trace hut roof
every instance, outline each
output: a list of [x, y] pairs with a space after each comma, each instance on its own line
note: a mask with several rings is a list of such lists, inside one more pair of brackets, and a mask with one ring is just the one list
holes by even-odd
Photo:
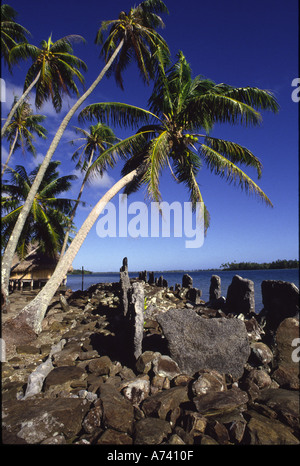
[[58, 261], [58, 257], [50, 257], [40, 252], [37, 251], [32, 253], [29, 257], [20, 261], [20, 260], [17, 254], [15, 254], [12, 265], [11, 272], [19, 273], [23, 273], [29, 271], [44, 269], [55, 268]]

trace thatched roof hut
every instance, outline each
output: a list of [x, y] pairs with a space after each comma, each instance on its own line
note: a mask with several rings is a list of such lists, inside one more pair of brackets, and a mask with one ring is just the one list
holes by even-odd
[[[14, 257], [10, 275], [10, 281], [13, 287], [18, 283], [23, 289], [23, 283], [30, 283], [32, 289], [36, 281], [39, 286], [47, 281], [52, 275], [55, 269], [59, 259], [59, 256], [53, 257], [39, 251], [37, 247], [32, 246], [31, 251], [26, 257], [27, 258], [21, 260], [16, 253]], [[66, 281], [66, 276], [63, 281], [63, 285]]]

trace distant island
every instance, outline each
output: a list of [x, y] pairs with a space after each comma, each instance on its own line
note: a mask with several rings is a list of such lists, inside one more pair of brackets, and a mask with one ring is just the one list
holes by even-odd
[[[68, 275], [76, 275], [80, 274], [81, 276], [82, 272], [82, 269], [74, 269], [70, 272], [68, 272]], [[84, 275], [89, 275], [94, 273], [92, 272], [87, 270], [83, 270]]]
[[235, 261], [230, 263], [226, 263], [221, 265], [222, 270], [226, 271], [239, 270], [257, 270], [266, 269], [264, 270], [273, 269], [295, 269], [299, 268], [299, 260], [278, 260], [270, 263], [243, 262], [237, 263]]
[[[230, 263], [221, 264], [220, 268], [201, 269], [191, 270], [168, 270], [152, 271], [155, 273], [182, 273], [191, 272], [214, 271], [224, 271], [247, 270], [255, 270], [282, 269], [295, 269], [299, 268], [299, 260], [277, 260], [270, 263], [243, 262], [238, 263], [234, 261]], [[83, 271], [84, 275], [104, 275], [117, 274], [120, 272], [94, 272], [84, 269]], [[73, 271], [68, 273], [68, 275], [82, 275], [82, 269], [73, 269]], [[139, 272], [137, 271], [130, 271], [131, 274], [136, 273], [138, 276]]]

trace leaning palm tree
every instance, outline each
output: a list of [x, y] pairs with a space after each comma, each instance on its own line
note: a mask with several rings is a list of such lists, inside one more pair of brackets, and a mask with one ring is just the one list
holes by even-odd
[[12, 71], [12, 66], [10, 59], [10, 53], [11, 49], [21, 42], [27, 42], [27, 35], [30, 35], [29, 31], [15, 21], [17, 16], [17, 12], [11, 6], [7, 4], [3, 4], [1, 7], [1, 58], [3, 58], [5, 64], [7, 65], [10, 72]]
[[53, 42], [51, 35], [47, 41], [42, 41], [40, 48], [28, 43], [23, 43], [15, 45], [11, 50], [9, 55], [10, 63], [14, 63], [24, 59], [32, 58], [33, 62], [28, 71], [25, 78], [24, 91], [20, 99], [14, 104], [2, 129], [1, 136], [4, 135], [13, 115], [17, 108], [27, 96], [32, 89], [36, 87], [35, 102], [36, 108], [41, 108], [42, 104], [50, 99], [56, 111], [59, 112], [62, 107], [62, 98], [64, 94], [74, 93], [79, 97], [79, 92], [75, 80], [76, 77], [83, 85], [84, 78], [79, 69], [87, 70], [86, 64], [73, 54], [72, 42], [77, 41], [85, 41], [80, 35], [69, 35]]
[[[111, 128], [99, 122], [95, 125], [90, 126], [89, 131], [81, 128], [75, 127], [75, 131], [83, 137], [71, 141], [71, 144], [82, 143], [72, 156], [72, 160], [78, 160], [76, 168], [81, 170], [85, 174], [82, 182], [76, 202], [70, 215], [69, 228], [67, 229], [63, 245], [61, 250], [60, 259], [63, 257], [68, 242], [69, 234], [85, 185], [89, 178], [90, 173], [89, 169], [95, 157], [114, 145], [114, 143], [118, 140]], [[112, 167], [114, 163], [114, 159], [112, 154], [112, 159], [110, 159], [106, 162]], [[103, 176], [104, 168], [102, 165], [99, 170], [100, 177]]]
[[[72, 210], [75, 201], [61, 196], [61, 194], [66, 193], [72, 186], [71, 182], [77, 178], [74, 174], [60, 177], [57, 169], [61, 162], [57, 161], [49, 164], [45, 177], [40, 186], [40, 189], [36, 196], [17, 246], [17, 253], [20, 258], [24, 258], [28, 251], [29, 245], [38, 243], [40, 251], [50, 256], [55, 256], [60, 252], [64, 238], [67, 225], [69, 225], [69, 216]], [[8, 169], [7, 172], [11, 180], [2, 184], [2, 195], [1, 207], [4, 214], [2, 218], [1, 233], [2, 249], [6, 245], [25, 202], [31, 186], [39, 167], [37, 167], [28, 174], [23, 165], [17, 165], [15, 169]]]
[[[143, 123], [139, 131], [125, 141], [131, 156], [125, 165], [122, 178], [101, 198], [92, 210], [76, 235], [48, 283], [33, 301], [23, 309], [19, 318], [37, 332], [40, 331], [42, 319], [53, 296], [93, 225], [109, 201], [121, 190], [129, 186], [131, 191], [142, 184], [146, 184], [150, 198], [156, 200], [160, 199], [159, 184], [159, 176], [163, 168], [169, 167], [176, 180], [187, 185], [193, 205], [203, 200], [196, 178], [202, 160], [217, 174], [224, 177], [230, 182], [236, 182], [249, 191], [253, 192], [271, 206], [271, 202], [265, 194], [235, 163], [243, 163], [247, 166], [255, 166], [260, 177], [262, 167], [260, 161], [247, 149], [235, 143], [213, 138], [207, 134], [217, 122], [243, 123], [257, 125], [262, 121], [258, 109], [277, 111], [278, 107], [276, 100], [270, 92], [254, 88], [236, 88], [223, 84], [217, 85], [212, 81], [198, 77], [192, 79], [191, 70], [183, 54], [179, 54], [177, 63], [166, 74], [162, 68], [150, 100], [151, 111], [119, 103], [103, 103], [90, 105], [83, 110], [80, 116], [85, 119], [102, 118], [107, 123], [111, 121], [136, 125]], [[113, 151], [119, 150], [120, 143], [100, 155], [91, 166], [89, 171], [101, 167]], [[205, 220], [208, 227], [208, 216], [206, 212]], [[198, 142], [201, 137], [205, 142]], [[199, 133], [201, 129], [205, 134]]]
[[[19, 238], [35, 197], [48, 165], [68, 124], [78, 109], [96, 87], [113, 64], [118, 55], [124, 46], [134, 50], [138, 66], [141, 71], [145, 70], [144, 62], [147, 66], [157, 68], [157, 62], [166, 61], [169, 54], [169, 50], [166, 43], [156, 30], [157, 26], [162, 26], [163, 22], [157, 13], [166, 12], [166, 8], [164, 4], [161, 0], [145, 0], [137, 6], [131, 9], [128, 15], [121, 14], [118, 20], [115, 21], [114, 26], [109, 35], [110, 40], [105, 42], [106, 58], [106, 64], [96, 79], [85, 93], [76, 102], [64, 118], [49, 148], [28, 196], [27, 200], [15, 226], [15, 228], [3, 256], [2, 263], [1, 291], [8, 303], [8, 296], [9, 276], [15, 249]], [[97, 35], [97, 41], [101, 40], [103, 31], [110, 25], [104, 23]], [[145, 50], [152, 52], [151, 59], [144, 60], [144, 56]], [[141, 34], [142, 29], [146, 34]], [[135, 11], [140, 13], [135, 15]]]
[[[31, 153], [35, 156], [36, 154], [36, 150], [33, 144], [34, 139], [34, 133], [40, 137], [46, 139], [47, 130], [40, 124], [45, 120], [46, 117], [42, 115], [34, 115], [31, 106], [27, 101], [24, 101], [17, 109], [6, 132], [6, 138], [10, 144], [10, 148], [8, 156], [1, 173], [1, 178], [6, 170], [11, 157], [14, 152], [21, 147], [23, 152], [27, 151]], [[15, 97], [13, 105], [19, 99]]]

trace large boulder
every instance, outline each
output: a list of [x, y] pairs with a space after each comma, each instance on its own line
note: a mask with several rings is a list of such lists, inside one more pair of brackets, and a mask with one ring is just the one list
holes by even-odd
[[266, 329], [273, 331], [276, 331], [279, 325], [284, 319], [298, 315], [299, 311], [299, 290], [294, 283], [277, 280], [263, 280], [261, 285], [263, 309], [259, 315], [265, 318], [266, 322]]
[[221, 373], [231, 374], [234, 380], [239, 379], [242, 375], [244, 370], [244, 366], [247, 361], [250, 354], [250, 350], [246, 328], [244, 322], [238, 319], [228, 319], [224, 318], [206, 319], [197, 315], [195, 311], [190, 309], [181, 310], [175, 309], [171, 309], [157, 317], [157, 319], [167, 340], [171, 358], [176, 361], [181, 371], [189, 375], [193, 375], [197, 372], [203, 369], [214, 369]]
[[255, 312], [255, 303], [254, 286], [254, 282], [250, 280], [242, 278], [238, 275], [235, 275], [232, 280], [231, 284], [229, 286], [227, 291], [226, 304], [227, 312], [235, 314], [243, 314], [247, 316]]

